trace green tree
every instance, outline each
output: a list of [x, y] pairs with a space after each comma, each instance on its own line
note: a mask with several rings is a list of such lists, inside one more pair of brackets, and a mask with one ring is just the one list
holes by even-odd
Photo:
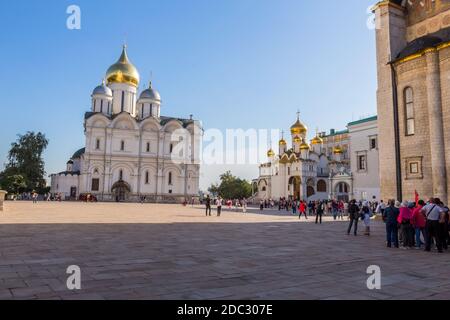
[[7, 191], [8, 193], [13, 194], [18, 194], [26, 190], [27, 185], [26, 185], [24, 177], [22, 175], [14, 174], [8, 174], [8, 170], [6, 170], [0, 174], [0, 188], [1, 188]]
[[19, 181], [9, 177], [16, 175], [21, 175], [25, 184], [25, 191], [41, 190], [45, 188], [46, 186], [44, 163], [42, 155], [48, 145], [48, 141], [45, 136], [45, 135], [40, 132], [36, 133], [32, 132], [28, 132], [24, 135], [18, 135], [17, 141], [11, 144], [11, 148], [8, 154], [8, 162], [4, 171], [1, 175], [3, 179], [2, 185], [6, 188], [14, 188], [14, 186], [3, 185], [12, 181]]
[[239, 199], [246, 198], [250, 197], [252, 192], [251, 185], [248, 181], [244, 180], [232, 175], [230, 171], [228, 171], [220, 176], [220, 185], [214, 184], [207, 190], [214, 195], [218, 195], [225, 199]]

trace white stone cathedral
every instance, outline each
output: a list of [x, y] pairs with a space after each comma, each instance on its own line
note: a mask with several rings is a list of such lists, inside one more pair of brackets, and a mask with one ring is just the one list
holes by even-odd
[[66, 199], [79, 199], [81, 195], [92, 194], [102, 201], [138, 201], [144, 197], [149, 202], [181, 202], [199, 196], [199, 173], [200, 143], [203, 131], [199, 121], [191, 119], [184, 119], [161, 116], [161, 96], [151, 85], [137, 96], [140, 77], [138, 71], [129, 60], [125, 45], [118, 61], [107, 70], [104, 83], [93, 90], [91, 111], [86, 113], [84, 122], [85, 134], [85, 147], [75, 152], [67, 163], [66, 171], [51, 175], [51, 194], [61, 194]]
[[317, 132], [316, 136], [308, 144], [307, 139], [307, 127], [300, 120], [299, 115], [296, 122], [290, 128], [293, 147], [289, 148], [287, 142], [283, 136], [279, 143], [278, 157], [272, 148], [267, 152], [268, 162], [261, 164], [259, 168], [259, 177], [253, 181], [254, 199], [261, 200], [285, 198], [299, 200], [319, 200], [334, 199], [347, 201], [353, 197], [353, 176], [350, 169], [349, 152], [349, 142], [348, 131], [337, 132], [333, 130], [329, 135]]

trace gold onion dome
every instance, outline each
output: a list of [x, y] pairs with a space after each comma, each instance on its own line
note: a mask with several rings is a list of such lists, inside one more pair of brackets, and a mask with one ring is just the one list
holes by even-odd
[[335, 148], [334, 146], [333, 153], [336, 154], [343, 154], [343, 150], [340, 146], [336, 146]]
[[307, 133], [307, 127], [302, 123], [301, 122], [298, 118], [295, 124], [291, 126], [291, 133], [292, 135], [305, 134]]
[[300, 150], [310, 150], [310, 147], [304, 140], [300, 146]]
[[271, 149], [269, 149], [267, 153], [268, 158], [269, 157], [271, 157], [275, 156], [275, 152]]
[[107, 70], [106, 75], [107, 84], [114, 83], [123, 83], [132, 85], [138, 87], [140, 79], [139, 73], [134, 65], [129, 61], [126, 50], [126, 46], [123, 46], [122, 53], [118, 61], [114, 64]]
[[323, 143], [323, 139], [317, 135], [311, 140], [311, 144], [314, 145], [318, 145]]
[[283, 146], [287, 145], [287, 144], [286, 140], [282, 139], [279, 141], [279, 145], [285, 145]]
[[299, 137], [294, 137], [293, 140], [294, 143], [298, 143], [297, 144], [302, 142], [302, 139]]

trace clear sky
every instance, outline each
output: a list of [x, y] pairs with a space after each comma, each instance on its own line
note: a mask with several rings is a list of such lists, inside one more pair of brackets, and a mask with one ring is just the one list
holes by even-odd
[[[366, 25], [369, 15], [366, 10], [375, 0], [316, 1], [310, 0], [99, 0], [73, 0], [21, 1], [3, 3], [0, 12], [0, 60], [2, 64], [0, 75], [0, 115], [0, 161], [5, 162], [10, 143], [16, 139], [16, 134], [31, 130], [44, 132], [51, 142], [45, 154], [46, 170], [48, 174], [64, 170], [66, 161], [78, 149], [84, 146], [83, 120], [84, 112], [89, 111], [91, 90], [100, 83], [108, 67], [118, 59], [124, 40], [128, 45], [129, 57], [141, 74], [141, 88], [147, 83], [152, 71], [154, 87], [160, 91], [163, 100], [162, 115], [188, 118], [191, 113], [203, 122], [204, 128], [257, 128], [278, 128], [287, 130], [295, 121], [297, 109], [301, 110], [301, 118], [313, 131], [317, 127], [324, 131], [332, 128], [343, 129], [348, 122], [376, 112], [375, 34]], [[66, 9], [71, 3], [81, 7], [81, 30], [68, 30]], [[217, 175], [227, 168], [207, 168], [201, 180], [202, 188], [217, 179]], [[257, 166], [231, 168], [235, 173], [249, 179], [257, 177]]]

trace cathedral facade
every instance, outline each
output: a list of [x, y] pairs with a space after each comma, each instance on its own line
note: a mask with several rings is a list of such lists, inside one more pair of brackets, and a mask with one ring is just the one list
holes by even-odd
[[414, 199], [415, 189], [422, 198], [438, 197], [445, 202], [450, 203], [450, 0], [386, 0], [378, 3], [374, 8], [377, 24], [376, 36], [378, 83], [377, 97], [379, 125], [381, 192], [384, 199], [392, 198], [409, 200]]
[[51, 193], [60, 194], [67, 199], [77, 199], [83, 194], [90, 194], [102, 201], [137, 201], [143, 199], [150, 202], [181, 202], [199, 196], [199, 164], [202, 130], [199, 120], [185, 119], [161, 116], [161, 95], [151, 84], [138, 95], [138, 88], [140, 79], [138, 71], [129, 60], [125, 45], [118, 61], [107, 70], [104, 82], [93, 90], [91, 97], [92, 105], [90, 111], [85, 114], [84, 126], [85, 130], [85, 147], [75, 152], [69, 160], [65, 171], [51, 175]]
[[288, 147], [287, 141], [282, 137], [278, 144], [279, 146], [278, 155], [271, 149], [267, 152], [268, 162], [261, 164], [259, 168], [259, 178], [253, 181], [254, 198], [260, 200], [277, 199], [281, 198], [303, 200], [316, 200], [335, 199], [347, 201], [353, 197], [353, 179], [350, 169], [348, 130], [340, 131], [331, 130], [329, 135], [317, 132], [315, 137], [308, 144], [307, 137], [307, 126], [298, 119], [290, 128], [292, 146]]

